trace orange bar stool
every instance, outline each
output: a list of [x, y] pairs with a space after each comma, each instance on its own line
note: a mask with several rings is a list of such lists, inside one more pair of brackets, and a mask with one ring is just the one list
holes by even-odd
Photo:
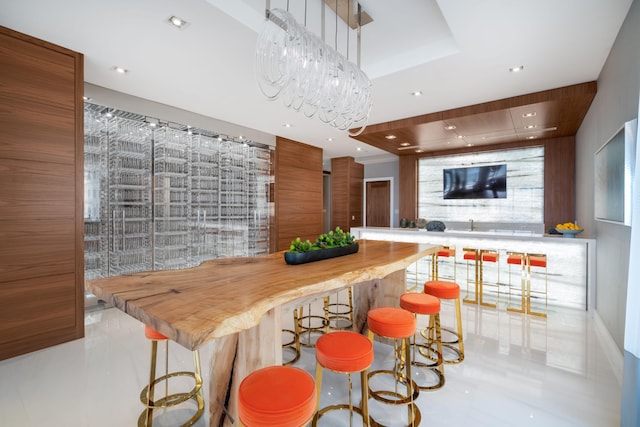
[[[511, 305], [511, 292], [513, 288], [518, 288], [511, 285], [511, 275], [509, 270], [509, 303], [507, 307], [507, 311], [524, 313], [542, 317], [547, 317], [548, 299], [548, 286], [547, 263], [547, 258], [546, 254], [532, 254], [516, 252], [509, 252], [507, 262], [509, 266], [514, 265], [519, 265], [521, 270], [520, 303], [519, 307]], [[532, 268], [544, 268], [544, 287], [540, 286], [532, 287]], [[532, 298], [544, 298], [544, 311], [534, 311], [531, 307], [531, 302]]]
[[456, 279], [456, 251], [455, 247], [449, 246], [443, 246], [443, 249], [439, 250], [435, 255], [434, 261], [432, 265], [432, 280], [439, 280], [441, 274], [440, 263], [441, 259], [451, 260], [452, 267], [453, 273], [451, 277], [444, 277], [447, 279], [453, 280], [455, 283]]
[[238, 391], [238, 414], [241, 427], [300, 427], [306, 425], [313, 417], [316, 407], [316, 390], [314, 378], [305, 371], [299, 368], [288, 366], [269, 366], [255, 371], [246, 376], [240, 384]]
[[[322, 416], [329, 412], [339, 410], [348, 410], [350, 418], [348, 425], [352, 425], [354, 412], [359, 414], [363, 420], [363, 425], [369, 426], [368, 399], [368, 371], [374, 359], [373, 345], [371, 341], [359, 333], [348, 331], [338, 331], [325, 334], [316, 341], [316, 387], [317, 399], [316, 412], [311, 425], [316, 426]], [[320, 409], [320, 405], [322, 385], [322, 377], [324, 368], [335, 372], [347, 374], [348, 380], [349, 397], [348, 404], [334, 404]], [[351, 374], [360, 372], [361, 382], [361, 402], [359, 407], [353, 405], [352, 394], [352, 383]]]
[[[464, 251], [463, 259], [467, 261], [467, 297], [462, 301], [469, 303], [478, 304], [490, 307], [496, 307], [496, 303], [489, 303], [484, 301], [484, 286], [496, 286], [496, 300], [499, 299], [499, 251], [481, 249], [465, 248]], [[495, 283], [485, 282], [484, 277], [484, 263], [494, 263], [496, 267], [496, 279]], [[469, 277], [469, 262], [473, 260], [474, 270], [474, 278], [472, 282]], [[469, 298], [469, 282], [474, 284], [474, 295], [473, 299]]]
[[[179, 426], [186, 427], [195, 424], [202, 414], [204, 410], [204, 402], [202, 392], [202, 382], [200, 366], [199, 354], [198, 350], [193, 351], [194, 367], [194, 372], [188, 372], [184, 371], [168, 373], [168, 338], [154, 329], [145, 325], [145, 335], [151, 342], [151, 360], [150, 365], [149, 384], [140, 392], [140, 400], [146, 407], [139, 417], [138, 422], [138, 427], [148, 426], [152, 426], [153, 414], [153, 409], [165, 408], [178, 405], [193, 399], [197, 406], [196, 412], [189, 420]], [[195, 384], [192, 390], [188, 392], [169, 393], [169, 380], [176, 377], [189, 377], [193, 379]], [[165, 341], [165, 374], [156, 379], [157, 347], [159, 341]], [[157, 384], [164, 381], [165, 383], [165, 389], [164, 396], [158, 399], [154, 397]]]
[[[422, 390], [435, 390], [444, 386], [445, 382], [442, 348], [440, 317], [440, 301], [437, 297], [424, 293], [406, 293], [400, 296], [400, 307], [413, 313], [417, 320], [418, 314], [429, 316], [429, 324], [421, 330], [421, 336], [427, 341], [424, 343], [417, 343], [415, 335], [412, 345], [414, 351], [412, 361], [413, 365], [431, 370], [437, 375], [437, 383], [433, 385], [417, 385]], [[426, 363], [417, 360], [415, 353], [416, 348], [424, 358], [432, 362]]]
[[[508, 293], [507, 310], [511, 312], [525, 313], [527, 309], [527, 287], [528, 287], [526, 275], [526, 254], [521, 252], [508, 252], [507, 257], [508, 273], [509, 279], [508, 283], [509, 289]], [[511, 266], [518, 265], [521, 276], [519, 287], [512, 284]], [[519, 307], [512, 303], [512, 291], [515, 290], [520, 294], [520, 303]]]
[[[371, 371], [368, 375], [369, 387], [369, 395], [374, 399], [380, 402], [391, 405], [406, 405], [408, 413], [407, 418], [409, 426], [416, 426], [420, 425], [421, 415], [419, 409], [414, 403], [419, 395], [420, 390], [411, 375], [411, 350], [410, 339], [416, 332], [416, 320], [414, 315], [410, 312], [401, 308], [393, 307], [380, 307], [369, 310], [368, 315], [368, 338], [372, 343], [375, 336], [392, 339], [394, 344], [394, 365], [393, 369]], [[372, 390], [372, 378], [379, 375], [392, 376], [394, 383], [394, 390], [384, 389]], [[400, 392], [399, 385], [404, 385], [406, 392]], [[376, 421], [371, 418], [371, 425], [381, 425]]]
[[[547, 262], [547, 258], [546, 254], [527, 254], [527, 260], [528, 296], [527, 313], [533, 315], [543, 317], [547, 317], [548, 301], [548, 285]], [[532, 268], [540, 268], [544, 269], [544, 287], [538, 285], [534, 287], [535, 282], [537, 281], [531, 280], [536, 270], [532, 271]], [[531, 301], [538, 298], [544, 298], [544, 311], [533, 311]]]
[[453, 300], [455, 304], [456, 316], [456, 328], [455, 332], [452, 328], [442, 328], [442, 330], [455, 336], [455, 339], [446, 341], [442, 339], [442, 346], [451, 350], [456, 354], [456, 358], [446, 358], [443, 353], [444, 363], [454, 364], [464, 361], [464, 350], [463, 333], [460, 298], [460, 287], [457, 283], [448, 281], [427, 281], [424, 286], [424, 293], [434, 296], [442, 300]]

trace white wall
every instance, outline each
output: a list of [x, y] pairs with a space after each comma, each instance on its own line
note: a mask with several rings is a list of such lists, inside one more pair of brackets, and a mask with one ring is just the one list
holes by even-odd
[[596, 221], [594, 219], [594, 152], [605, 142], [627, 121], [638, 116], [638, 96], [640, 88], [640, 2], [635, 0], [631, 8], [599, 77], [596, 97], [576, 136], [576, 203], [578, 220], [597, 240], [597, 261], [596, 310], [622, 353], [623, 349], [627, 278], [629, 264], [628, 251], [630, 244], [630, 227]]

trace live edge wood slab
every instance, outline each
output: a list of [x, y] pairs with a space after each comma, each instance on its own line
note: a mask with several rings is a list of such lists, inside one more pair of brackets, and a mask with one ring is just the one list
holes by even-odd
[[209, 261], [191, 269], [146, 272], [87, 281], [87, 289], [96, 296], [155, 329], [186, 348], [194, 350], [204, 343], [214, 339], [210, 383], [210, 426], [233, 426], [237, 412], [235, 399], [239, 382], [254, 369], [282, 362], [281, 335], [281, 311], [290, 309], [350, 286], [354, 286], [355, 329], [363, 333], [366, 328], [366, 314], [370, 308], [385, 305], [398, 306], [398, 298], [405, 288], [405, 269], [412, 263], [437, 251], [441, 247], [425, 244], [364, 240], [359, 240], [360, 250], [355, 254], [299, 265], [286, 265], [283, 252], [251, 258], [228, 258]]

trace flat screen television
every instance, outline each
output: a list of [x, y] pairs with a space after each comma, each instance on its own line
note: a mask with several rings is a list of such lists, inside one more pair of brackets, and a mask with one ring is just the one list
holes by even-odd
[[631, 206], [632, 182], [634, 173], [637, 127], [637, 118], [625, 123], [612, 137], [607, 140], [603, 146], [596, 151], [594, 162], [595, 169], [594, 208], [595, 220], [631, 225]]
[[444, 199], [484, 199], [497, 198], [502, 199], [507, 197], [507, 168], [506, 164], [479, 166], [460, 168], [451, 168], [443, 170], [443, 195]]

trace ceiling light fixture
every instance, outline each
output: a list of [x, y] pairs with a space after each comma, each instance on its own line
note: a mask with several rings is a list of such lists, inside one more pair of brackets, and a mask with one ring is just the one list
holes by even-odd
[[523, 112], [522, 117], [525, 118], [535, 117], [537, 113], [535, 112], [530, 112], [526, 113], [524, 113]]
[[385, 138], [389, 140], [397, 139], [396, 138], [396, 136], [391, 134], [390, 135], [386, 135]]
[[537, 125], [533, 124], [525, 126], [525, 129], [533, 129], [537, 127]]
[[334, 139], [330, 137], [328, 138], [327, 139], [328, 142], [332, 142], [333, 140]]
[[415, 91], [411, 92], [412, 97], [413, 96], [416, 96], [417, 97], [422, 95], [423, 93], [424, 92], [417, 90], [419, 91]]
[[178, 29], [182, 29], [186, 28], [189, 24], [188, 22], [176, 16], [170, 16], [172, 17], [168, 18], [168, 22], [174, 27]]
[[529, 140], [537, 138], [537, 136], [533, 135], [529, 136], [528, 136], [525, 138]]
[[[338, 14], [336, 14], [336, 48], [330, 47], [320, 38], [298, 23], [290, 13], [281, 9], [269, 9], [269, 1], [265, 13], [267, 21], [258, 38], [256, 49], [256, 74], [259, 88], [267, 99], [274, 100], [281, 98], [285, 106], [304, 113], [308, 117], [316, 116], [323, 122], [343, 131], [348, 131], [351, 136], [358, 136], [366, 127], [372, 104], [371, 83], [368, 77], [360, 68], [360, 34], [362, 10], [360, 5], [355, 2], [348, 2], [357, 8], [357, 65], [348, 60], [349, 33], [347, 33], [347, 42], [346, 57], [337, 51], [337, 24]], [[321, 28], [325, 28], [323, 4]], [[354, 128], [359, 128], [354, 132], [350, 132]]]
[[415, 153], [422, 153], [425, 151], [422, 149], [417, 149], [416, 148]]
[[283, 124], [283, 126], [287, 128], [291, 128], [292, 126], [291, 124], [287, 123]]
[[518, 66], [517, 66], [509, 68], [509, 71], [513, 73], [516, 73], [522, 71], [524, 68], [524, 66], [522, 65]]
[[456, 128], [456, 126], [454, 125], [448, 125], [443, 128], [446, 130], [455, 130]]
[[128, 70], [122, 67], [118, 66], [114, 66], [113, 68], [112, 66], [112, 71], [113, 71], [120, 74], [124, 74], [128, 73]]
[[405, 147], [409, 146], [411, 144], [407, 142], [402, 142], [404, 143], [400, 143], [400, 146]]

